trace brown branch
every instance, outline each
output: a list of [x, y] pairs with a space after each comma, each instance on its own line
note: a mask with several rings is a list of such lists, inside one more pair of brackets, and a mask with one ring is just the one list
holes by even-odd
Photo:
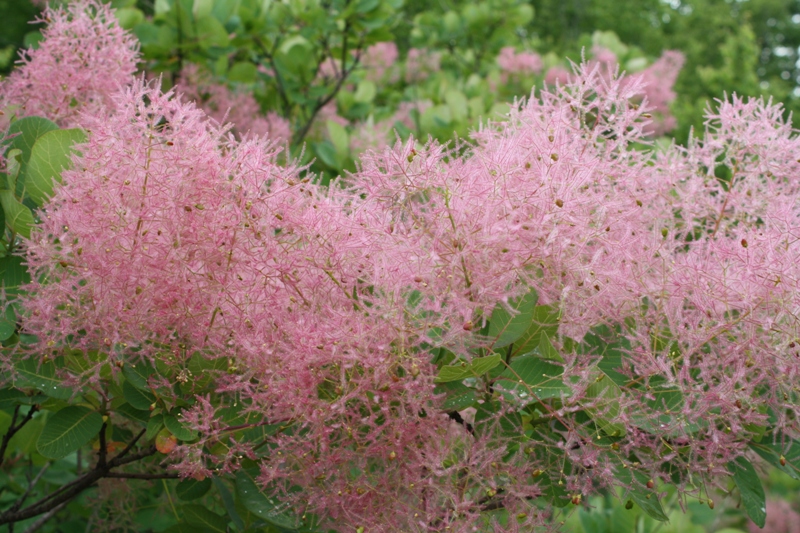
[[[149, 474], [128, 474], [110, 471], [114, 468], [132, 463], [155, 454], [157, 450], [154, 445], [132, 455], [128, 455], [133, 446], [139, 439], [143, 432], [134, 438], [125, 450], [110, 460], [105, 460], [106, 454], [101, 450], [98, 454], [98, 461], [94, 468], [31, 505], [21, 510], [10, 509], [0, 515], [0, 524], [12, 524], [44, 513], [48, 513], [64, 505], [77, 496], [83, 491], [95, 485], [100, 479], [107, 478], [151, 479], [164, 479], [171, 478], [172, 474], [152, 474], [159, 477], [142, 477]], [[102, 431], [101, 433], [101, 443], [105, 441]]]
[[179, 478], [178, 474], [171, 473], [157, 474], [135, 473], [111, 472], [104, 476], [107, 478], [124, 479], [158, 480], [163, 479], [177, 479]]
[[32, 405], [25, 417], [19, 424], [15, 425], [19, 412], [20, 407], [18, 404], [14, 411], [10, 427], [9, 427], [0, 444], [0, 466], [3, 463], [6, 450], [11, 439], [18, 431], [30, 421], [38, 410], [38, 405]]

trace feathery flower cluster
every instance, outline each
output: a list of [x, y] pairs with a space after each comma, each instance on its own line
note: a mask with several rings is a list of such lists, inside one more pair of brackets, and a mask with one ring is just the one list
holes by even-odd
[[389, 83], [395, 83], [399, 78], [399, 73], [396, 64], [399, 55], [397, 47], [394, 42], [380, 42], [367, 48], [361, 58], [361, 63], [366, 70], [366, 79], [375, 82], [380, 82], [387, 78]]
[[[34, 272], [23, 326], [40, 337], [40, 354], [70, 349], [95, 350], [106, 357], [75, 382], [95, 381], [104, 362], [158, 361], [178, 368], [191, 357], [226, 358], [230, 372], [216, 376], [217, 392], [243, 399], [242, 408], [286, 429], [270, 435], [266, 454], [226, 434], [216, 406], [199, 398], [184, 421], [204, 437], [174, 450], [180, 473], [195, 477], [237, 469], [239, 457], [259, 458], [263, 483], [299, 511], [306, 509], [345, 530], [430, 532], [527, 531], [548, 521], [533, 502], [553, 479], [576, 499], [619, 482], [622, 470], [669, 482], [663, 463], [679, 464], [676, 484], [691, 493], [690, 479], [725, 474], [725, 463], [739, 456], [770, 415], [785, 433], [796, 436], [800, 410], [793, 400], [800, 367], [800, 241], [796, 237], [800, 141], [781, 117], [781, 108], [759, 101], [725, 101], [709, 116], [706, 137], [660, 154], [638, 149], [646, 140], [647, 108], [636, 103], [643, 90], [640, 78], [614, 79], [599, 65], [581, 65], [571, 82], [514, 107], [506, 121], [482, 127], [468, 147], [418, 146], [413, 140], [365, 157], [358, 172], [328, 190], [314, 185], [296, 168], [276, 165], [274, 145], [258, 137], [238, 141], [195, 107], [138, 83], [116, 96], [108, 117], [88, 119], [89, 135], [27, 244], [28, 261]], [[433, 357], [443, 351], [468, 360], [495, 341], [476, 334], [496, 305], [503, 305], [532, 289], [561, 316], [553, 344], [563, 361], [563, 393], [549, 409], [550, 433], [533, 431], [529, 446], [519, 446], [523, 429], [503, 430], [537, 396], [501, 389], [483, 391], [473, 429], [452, 422], [435, 388]], [[616, 439], [612, 449], [585, 413], [596, 413]], [[206, 443], [229, 439], [227, 457], [213, 456]], [[503, 525], [483, 512], [500, 506], [514, 518]]]
[[37, 21], [48, 24], [42, 31], [43, 38], [38, 49], [29, 49], [22, 52], [16, 69], [0, 85], [0, 107], [14, 106], [17, 116], [39, 115], [50, 119], [63, 127], [79, 126], [81, 113], [103, 114], [117, 92], [132, 83], [138, 60], [138, 40], [120, 27], [111, 8], [99, 0], [79, 0], [62, 7], [48, 7]]
[[521, 52], [517, 53], [513, 47], [503, 47], [497, 58], [497, 62], [501, 69], [507, 73], [516, 74], [520, 73], [525, 74], [529, 73], [533, 74], [537, 74], [542, 71], [543, 65], [542, 60], [540, 55], [532, 52]]
[[291, 129], [288, 121], [274, 112], [262, 113], [259, 105], [251, 93], [242, 91], [233, 91], [225, 85], [214, 83], [210, 73], [204, 72], [195, 64], [190, 64], [184, 68], [176, 89], [183, 97], [193, 101], [211, 117], [221, 124], [230, 123], [237, 136], [254, 135], [262, 136], [281, 143], [287, 143], [291, 137]]

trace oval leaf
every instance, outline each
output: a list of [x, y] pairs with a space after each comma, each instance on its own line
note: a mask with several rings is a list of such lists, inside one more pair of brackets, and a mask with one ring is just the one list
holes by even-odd
[[236, 475], [235, 488], [238, 500], [251, 512], [271, 524], [282, 528], [293, 529], [298, 528], [299, 522], [296, 517], [292, 516], [291, 510], [287, 506], [263, 493], [255, 482], [255, 475], [258, 470], [239, 470]]
[[6, 225], [13, 231], [26, 238], [30, 238], [30, 231], [34, 221], [33, 215], [30, 209], [18, 201], [12, 190], [0, 190], [0, 203], [4, 212]]
[[212, 485], [212, 482], [210, 478], [206, 478], [200, 481], [190, 478], [186, 478], [177, 485], [176, 490], [177, 495], [181, 500], [188, 501], [197, 499], [205, 495], [210, 489]]
[[99, 433], [103, 424], [103, 420], [100, 414], [86, 407], [80, 406], [69, 406], [51, 415], [47, 421], [37, 443], [37, 449], [41, 455], [51, 459], [60, 459], [79, 449]]
[[534, 311], [538, 298], [538, 294], [533, 289], [519, 298], [508, 303], [513, 312], [502, 306], [497, 306], [492, 313], [489, 324], [488, 336], [495, 339], [494, 348], [507, 346], [517, 341], [529, 328], [534, 317]]
[[84, 142], [87, 136], [81, 129], [67, 129], [47, 132], [35, 141], [25, 176], [25, 186], [28, 196], [38, 205], [42, 205], [53, 193], [53, 181], [61, 182], [60, 176], [63, 170], [71, 166], [71, 160], [74, 145]]
[[753, 466], [748, 459], [744, 457], [740, 457], [735, 460], [727, 463], [727, 468], [731, 472], [733, 479], [739, 490], [741, 495], [743, 505], [750, 519], [760, 528], [764, 527], [766, 520], [766, 508], [765, 493], [760, 480]]
[[227, 520], [221, 516], [202, 506], [190, 504], [182, 506], [183, 517], [189, 524], [200, 527], [205, 528], [205, 530], [221, 533], [227, 533]]

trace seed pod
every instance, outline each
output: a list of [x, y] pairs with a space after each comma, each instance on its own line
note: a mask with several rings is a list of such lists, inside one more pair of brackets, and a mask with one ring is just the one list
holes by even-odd
[[564, 203], [563, 200], [559, 199], [556, 199], [555, 203], [559, 208], [563, 207]]

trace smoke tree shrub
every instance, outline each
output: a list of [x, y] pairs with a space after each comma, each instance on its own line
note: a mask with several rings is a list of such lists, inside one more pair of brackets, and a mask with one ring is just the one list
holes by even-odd
[[[650, 113], [641, 76], [618, 79], [606, 63], [581, 64], [566, 83], [544, 89], [512, 108], [505, 121], [485, 124], [467, 141], [452, 147], [412, 140], [363, 155], [357, 171], [324, 188], [301, 167], [278, 164], [278, 140], [251, 135], [238, 138], [191, 102], [129, 77], [101, 100], [75, 92], [80, 113], [63, 116], [49, 108], [38, 111], [65, 125], [79, 124], [85, 131], [65, 170], [55, 172], [52, 197], [17, 194], [5, 179], [40, 180], [9, 151], [0, 200], [10, 230], [17, 221], [9, 198], [42, 204], [29, 240], [4, 234], [7, 251], [21, 244], [23, 256], [3, 256], [4, 308], [16, 308], [21, 330], [14, 323], [2, 349], [3, 400], [14, 412], [0, 455], [21, 426], [41, 424], [35, 453], [55, 461], [94, 441], [92, 467], [44, 502], [0, 510], [0, 524], [48, 513], [97, 481], [114, 477], [181, 478], [232, 488], [239, 507], [217, 506], [210, 517], [187, 505], [187, 524], [202, 518], [225, 528], [276, 527], [297, 531], [521, 531], [558, 527], [558, 509], [614, 488], [657, 520], [667, 519], [660, 502], [666, 485], [676, 488], [683, 503], [695, 497], [713, 506], [712, 487], [733, 481], [752, 520], [765, 524], [765, 498], [751, 461], [758, 457], [797, 477], [798, 271], [797, 206], [798, 139], [773, 103], [733, 98], [708, 111], [706, 132], [683, 147], [649, 149]], [[66, 157], [70, 150], [36, 151], [55, 130], [36, 134], [24, 158]], [[0, 89], [13, 102], [17, 91], [13, 76]], [[31, 280], [17, 300], [22, 268]], [[88, 14], [106, 8], [84, 1]]]

